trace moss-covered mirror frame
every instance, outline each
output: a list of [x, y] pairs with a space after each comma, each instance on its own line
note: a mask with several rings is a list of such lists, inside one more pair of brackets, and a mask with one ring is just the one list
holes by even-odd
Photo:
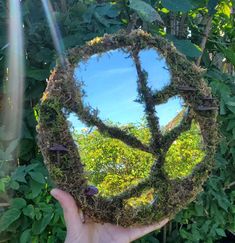
[[[203, 79], [203, 70], [188, 60], [169, 42], [159, 36], [153, 36], [141, 30], [135, 30], [128, 34], [124, 31], [116, 34], [93, 39], [83, 46], [70, 49], [67, 54], [68, 60], [66, 66], [57, 65], [50, 77], [40, 105], [39, 120], [37, 128], [39, 145], [49, 172], [59, 188], [72, 193], [83, 213], [96, 222], [105, 222], [125, 226], [150, 224], [154, 222], [159, 222], [166, 218], [173, 218], [175, 214], [191, 202], [202, 189], [202, 185], [212, 168], [217, 141], [217, 105], [211, 94], [211, 90]], [[83, 96], [82, 85], [74, 79], [74, 71], [79, 62], [88, 60], [91, 56], [120, 48], [124, 48], [130, 52], [135, 64], [138, 76], [138, 85], [139, 101], [144, 105], [148, 124], [152, 137], [149, 145], [144, 144], [135, 137], [116, 127], [110, 127], [99, 118], [96, 110], [84, 105], [82, 101]], [[86, 193], [93, 188], [89, 187], [83, 165], [79, 155], [78, 149], [69, 131], [66, 115], [73, 111], [87, 126], [96, 126], [102, 134], [119, 140], [132, 147], [152, 154], [155, 160], [149, 176], [137, 185], [130, 188], [118, 195], [109, 198], [103, 197], [98, 194]], [[196, 166], [191, 174], [185, 178], [170, 180], [164, 170], [164, 161], [166, 153], [173, 142], [183, 132], [189, 130], [193, 119], [199, 124], [206, 154], [202, 162]], [[153, 48], [165, 58], [171, 72], [171, 83], [160, 91], [152, 91], [147, 85], [147, 74], [141, 67], [138, 52], [147, 48]], [[158, 118], [155, 111], [155, 106], [166, 102], [170, 98], [177, 95], [181, 96], [188, 107], [180, 124], [165, 134], [161, 134]], [[154, 189], [155, 200], [150, 204], [132, 208], [126, 203], [129, 198], [140, 196], [145, 190]]]

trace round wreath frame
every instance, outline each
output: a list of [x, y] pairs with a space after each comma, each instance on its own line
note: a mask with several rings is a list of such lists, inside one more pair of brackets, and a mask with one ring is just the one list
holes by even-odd
[[[173, 218], [175, 214], [191, 202], [202, 189], [203, 184], [211, 169], [217, 142], [217, 105], [212, 96], [211, 91], [202, 77], [204, 71], [189, 61], [169, 42], [159, 36], [153, 36], [141, 30], [135, 30], [128, 34], [123, 31], [113, 35], [106, 35], [102, 38], [98, 37], [90, 41], [82, 47], [76, 47], [68, 51], [68, 60], [66, 66], [57, 65], [50, 77], [41, 101], [39, 112], [39, 120], [37, 128], [38, 134], [38, 142], [47, 167], [52, 177], [60, 188], [71, 193], [84, 214], [96, 222], [107, 222], [127, 227], [133, 225], [144, 225], [162, 221], [167, 218]], [[74, 70], [80, 61], [84, 61], [93, 55], [102, 53], [120, 48], [124, 48], [131, 52], [138, 74], [138, 90], [140, 98], [140, 102], [144, 104], [148, 123], [152, 137], [150, 145], [142, 144], [137, 138], [118, 128], [106, 125], [98, 116], [96, 111], [90, 107], [84, 105], [82, 101], [83, 93], [81, 84], [74, 80]], [[96, 126], [102, 134], [118, 139], [130, 146], [155, 155], [155, 161], [148, 177], [135, 186], [129, 188], [120, 194], [108, 198], [86, 192], [91, 189], [88, 184], [83, 165], [76, 145], [69, 131], [64, 110], [68, 112], [75, 112], [82, 121], [89, 126]], [[165, 155], [170, 146], [180, 133], [190, 129], [192, 118], [199, 124], [204, 143], [206, 154], [202, 162], [196, 166], [193, 171], [188, 177], [172, 180], [168, 178], [163, 168]], [[146, 74], [141, 68], [141, 64], [138, 55], [139, 50], [153, 48], [165, 58], [171, 73], [171, 83], [160, 91], [154, 92], [147, 87]], [[160, 131], [158, 119], [155, 112], [155, 106], [164, 103], [171, 97], [179, 95], [183, 98], [189, 109], [179, 125], [164, 135]], [[126, 203], [128, 198], [140, 196], [143, 191], [150, 188], [154, 189], [155, 200], [151, 204], [132, 208]]]

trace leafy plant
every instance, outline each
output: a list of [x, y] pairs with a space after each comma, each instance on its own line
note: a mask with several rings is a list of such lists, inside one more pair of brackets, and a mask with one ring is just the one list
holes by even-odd
[[47, 172], [39, 160], [33, 160], [30, 165], [24, 166], [26, 165], [20, 166], [12, 173], [10, 178], [3, 178], [0, 180], [5, 182], [5, 187], [3, 191], [8, 190], [8, 192], [15, 193], [15, 197], [10, 200], [9, 208], [3, 213], [0, 219], [0, 238], [10, 242], [19, 242], [23, 243], [30, 242], [63, 242], [66, 233], [64, 223], [62, 210], [57, 202], [55, 203], [49, 193], [51, 187], [50, 183], [47, 179], [48, 175]]

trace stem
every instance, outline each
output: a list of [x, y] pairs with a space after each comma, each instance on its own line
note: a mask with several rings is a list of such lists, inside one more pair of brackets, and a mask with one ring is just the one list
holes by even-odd
[[200, 66], [201, 61], [203, 53], [205, 49], [206, 44], [210, 33], [212, 22], [213, 16], [209, 16], [211, 17], [208, 17], [207, 23], [205, 29], [203, 33], [203, 38], [201, 42], [200, 49], [201, 47], [202, 52], [198, 59], [197, 58], [196, 65], [199, 66]]
[[166, 224], [163, 229], [163, 243], [166, 243], [167, 227]]
[[187, 16], [187, 14], [182, 14], [181, 19], [179, 24], [179, 28], [178, 35], [179, 38], [186, 37], [185, 34], [186, 33], [185, 28], [185, 23]]
[[67, 11], [67, 5], [65, 0], [60, 0], [61, 10], [62, 8], [63, 13], [66, 13]]
[[11, 205], [8, 203], [0, 203], [0, 208], [3, 207], [9, 207]]
[[57, 163], [60, 164], [60, 152], [58, 151], [56, 151], [57, 155]]
[[225, 187], [224, 186], [224, 190], [229, 189], [233, 186], [235, 185], [235, 181], [233, 181], [233, 182], [229, 184]]

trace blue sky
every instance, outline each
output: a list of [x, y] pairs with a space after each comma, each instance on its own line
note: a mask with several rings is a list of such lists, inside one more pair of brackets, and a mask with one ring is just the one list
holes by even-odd
[[[85, 63], [79, 63], [78, 67], [75, 70], [75, 78], [84, 82], [84, 89], [87, 96], [83, 100], [84, 104], [89, 104], [94, 108], [98, 108], [100, 117], [104, 120], [110, 120], [116, 123], [124, 124], [131, 123], [138, 123], [144, 115], [144, 110], [142, 105], [134, 101], [137, 97], [137, 73], [133, 62], [129, 55], [120, 50], [117, 50], [106, 53], [101, 56], [94, 55]], [[148, 85], [154, 90], [160, 90], [170, 82], [170, 74], [164, 59], [160, 58], [156, 51], [152, 49], [147, 50], [142, 50], [140, 53], [140, 59], [143, 67], [148, 73]], [[165, 104], [156, 106], [156, 110], [160, 120], [160, 125], [163, 126], [173, 119], [182, 108], [182, 102], [177, 98], [172, 98]], [[72, 123], [73, 127], [78, 131], [79, 131], [86, 126], [79, 121], [75, 115], [71, 114], [68, 120]]]

